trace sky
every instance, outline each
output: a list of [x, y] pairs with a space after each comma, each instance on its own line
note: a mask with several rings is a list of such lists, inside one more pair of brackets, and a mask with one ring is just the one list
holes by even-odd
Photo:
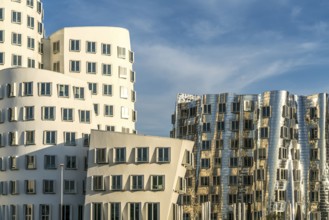
[[198, 94], [232, 92], [240, 94], [256, 94], [271, 90], [287, 90], [298, 95], [308, 95], [321, 92], [329, 92], [329, 1], [325, 0], [312, 1], [308, 0], [194, 0], [89, 0], [43, 0], [45, 11], [45, 27], [48, 35], [61, 28], [75, 26], [114, 26], [127, 28], [130, 32], [132, 49], [135, 53], [135, 61], [137, 101], [136, 106], [138, 113], [137, 131], [142, 134], [162, 136], [168, 136], [171, 129], [171, 115], [174, 111], [176, 98], [178, 93]]

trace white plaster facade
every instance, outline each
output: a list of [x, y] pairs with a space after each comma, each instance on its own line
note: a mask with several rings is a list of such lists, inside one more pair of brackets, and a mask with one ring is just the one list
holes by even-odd
[[187, 169], [192, 166], [192, 154], [193, 142], [189, 141], [169, 138], [157, 137], [111, 132], [92, 130], [91, 137], [88, 161], [87, 184], [87, 191], [85, 201], [85, 219], [99, 220], [114, 219], [182, 219], [182, 214], [181, 209], [178, 204], [179, 194], [185, 192], [185, 174]]

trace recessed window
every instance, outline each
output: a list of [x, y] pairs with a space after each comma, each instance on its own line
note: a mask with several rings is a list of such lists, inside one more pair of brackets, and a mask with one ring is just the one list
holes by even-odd
[[94, 161], [98, 164], [108, 163], [108, 159], [107, 150], [106, 148], [96, 148], [95, 151], [95, 160], [97, 161]]
[[200, 179], [200, 186], [209, 186], [209, 176], [201, 176]]
[[80, 51], [80, 40], [70, 40], [70, 51]]
[[126, 148], [122, 147], [121, 148], [117, 148], [113, 149], [115, 150], [115, 156], [114, 161], [117, 163], [122, 163], [126, 162]]
[[123, 86], [120, 86], [120, 98], [127, 99], [128, 97], [128, 88]]
[[34, 106], [25, 106], [23, 110], [24, 110], [23, 113], [23, 119], [26, 120], [34, 120]]
[[12, 66], [17, 66], [18, 67], [22, 66], [22, 56], [13, 54], [12, 57]]
[[114, 132], [115, 130], [115, 126], [107, 125], [106, 127], [106, 131], [110, 131]]
[[44, 143], [47, 144], [56, 144], [56, 142], [57, 136], [56, 131], [45, 131], [44, 134]]
[[96, 95], [97, 93], [97, 83], [88, 83], [88, 87], [91, 92], [91, 94]]
[[21, 22], [21, 13], [22, 12], [12, 11], [11, 16], [12, 14], [12, 18], [11, 19], [12, 23], [16, 23], [20, 24]]
[[26, 161], [26, 168], [27, 170], [36, 169], [36, 156], [32, 155], [26, 155], [25, 159]]
[[94, 111], [95, 115], [99, 115], [99, 104], [93, 104]]
[[240, 111], [240, 102], [233, 102], [232, 104], [232, 108], [231, 112], [234, 113], [239, 113]]
[[24, 219], [29, 220], [27, 219], [31, 220], [34, 219], [34, 215], [33, 212], [34, 214], [33, 204], [24, 204], [23, 209], [24, 207]]
[[4, 30], [0, 30], [0, 43], [3, 43], [5, 38]]
[[60, 52], [60, 41], [55, 41], [57, 42], [53, 42], [53, 53], [55, 54], [59, 52]]
[[39, 83], [39, 95], [42, 96], [51, 96], [51, 90], [52, 86], [50, 85], [53, 85], [49, 82], [45, 83]]
[[37, 11], [40, 15], [42, 11], [42, 3], [39, 1], [37, 1]]
[[101, 191], [105, 190], [104, 183], [104, 181], [103, 176], [99, 176], [97, 174], [96, 176], [92, 176], [92, 189], [95, 191]]
[[217, 130], [220, 131], [224, 131], [225, 129], [225, 122], [223, 121], [218, 121], [217, 124]]
[[34, 0], [27, 0], [27, 6], [32, 7], [33, 9], [34, 5]]
[[129, 117], [129, 108], [125, 106], [122, 106], [121, 109], [121, 118], [124, 119], [128, 119]]
[[149, 152], [149, 148], [147, 147], [138, 147], [140, 148], [136, 148], [137, 153], [136, 156], [136, 162], [148, 162], [149, 154], [148, 156]]
[[44, 158], [44, 168], [47, 169], [54, 169], [58, 168], [56, 166], [56, 155], [45, 155]]
[[134, 61], [134, 52], [130, 51], [129, 52], [129, 60], [132, 64]]
[[165, 188], [165, 176], [161, 175], [153, 175], [155, 176], [151, 176], [151, 190], [164, 190]]
[[8, 133], [9, 143], [10, 146], [17, 146], [18, 144], [18, 132], [16, 131], [12, 132], [10, 132]]
[[70, 71], [73, 72], [80, 72], [80, 61], [75, 60], [71, 60], [70, 63]]
[[103, 95], [110, 96], [112, 96], [112, 85], [104, 84], [103, 85]]
[[127, 68], [125, 67], [119, 66], [118, 69], [119, 77], [125, 79], [127, 78]]
[[73, 109], [71, 108], [62, 108], [62, 120], [65, 121], [73, 121]]
[[201, 142], [203, 143], [202, 144], [201, 149], [207, 151], [205, 150], [210, 150], [211, 146], [211, 141], [209, 140], [205, 140]]
[[28, 68], [35, 68], [35, 60], [34, 59], [28, 58], [28, 63], [27, 61], [28, 65]]
[[79, 113], [80, 122], [83, 123], [90, 123], [90, 111], [86, 110], [80, 110]]
[[77, 99], [84, 99], [84, 88], [82, 87], [73, 87], [74, 93], [74, 98]]
[[33, 94], [33, 82], [23, 82], [22, 85], [22, 91], [23, 89], [22, 93], [24, 93], [21, 95], [26, 96], [32, 96]]
[[3, 65], [5, 62], [5, 56], [4, 52], [0, 52], [0, 65]]
[[77, 160], [76, 156], [66, 156], [66, 160], [65, 167], [67, 169], [77, 169]]
[[64, 180], [64, 193], [67, 194], [72, 194], [76, 193], [76, 184], [75, 180]]
[[111, 45], [109, 44], [102, 44], [102, 54], [105, 55], [110, 55], [111, 53]]
[[105, 75], [110, 76], [111, 74], [111, 65], [109, 64], [102, 64], [102, 74]]
[[4, 8], [0, 8], [0, 20], [4, 20], [4, 16], [5, 12], [4, 14]]
[[210, 168], [210, 159], [208, 158], [202, 158], [201, 161], [201, 167], [202, 169], [206, 169]]
[[25, 180], [25, 193], [28, 194], [35, 194], [36, 192], [36, 181], [34, 180]]
[[121, 204], [119, 203], [111, 203], [110, 209], [111, 213], [111, 220], [117, 220], [122, 219], [121, 216]]
[[96, 62], [87, 62], [87, 73], [92, 74], [96, 74]]
[[211, 130], [210, 126], [211, 127], [210, 125], [212, 124], [208, 123], [203, 123], [203, 132], [210, 132]]
[[126, 57], [126, 49], [122, 47], [119, 47], [118, 45], [117, 50], [117, 57], [120, 58], [125, 59]]
[[134, 102], [136, 101], [136, 91], [133, 91], [132, 89], [131, 94], [131, 101]]
[[131, 82], [135, 82], [136, 80], [136, 73], [134, 71], [130, 71], [130, 80]]
[[262, 109], [262, 117], [265, 118], [266, 118], [271, 116], [271, 107], [269, 106], [263, 106]]
[[8, 120], [12, 122], [13, 121], [17, 121], [18, 119], [18, 111], [17, 107], [12, 107], [14, 108], [9, 108], [8, 111]]
[[261, 139], [265, 139], [269, 137], [269, 128], [267, 127], [261, 127], [260, 130], [260, 137]]
[[122, 190], [122, 175], [112, 175], [111, 178], [111, 190]]
[[164, 163], [170, 162], [170, 148], [168, 147], [160, 147], [158, 148], [157, 149], [157, 162]]
[[55, 120], [55, 107], [51, 106], [45, 106], [47, 107], [42, 107], [42, 120]]
[[33, 29], [34, 29], [35, 25], [34, 18], [35, 17], [27, 16], [27, 27]]
[[86, 47], [86, 52], [91, 53], [96, 53], [96, 42], [91, 42], [87, 41], [87, 46], [86, 44], [87, 49]]
[[43, 180], [43, 193], [46, 194], [51, 194], [55, 193], [55, 181], [53, 180]]
[[65, 98], [69, 97], [69, 85], [65, 85], [61, 84], [59, 85], [58, 86], [58, 96], [61, 97], [67, 97]]
[[[39, 54], [43, 54], [43, 43], [39, 42], [38, 43], [38, 52]], [[40, 69], [42, 69], [41, 67]]]
[[64, 132], [64, 145], [69, 146], [75, 146], [76, 144], [76, 136], [75, 132]]
[[218, 108], [218, 112], [221, 113], [225, 113], [226, 111], [226, 103], [219, 103]]
[[58, 61], [56, 62], [54, 62], [53, 65], [53, 71], [56, 72], [60, 72], [60, 62]]
[[144, 188], [144, 176], [142, 175], [132, 175], [131, 177], [130, 175], [131, 181], [131, 190], [143, 190]]
[[114, 112], [113, 105], [104, 105], [104, 115], [107, 116], [113, 116], [114, 114]]
[[12, 44], [15, 45], [16, 45], [20, 46], [22, 43], [22, 34], [16, 33], [13, 32], [12, 35]]
[[41, 36], [43, 32], [43, 24], [39, 22], [38, 23], [38, 32]]

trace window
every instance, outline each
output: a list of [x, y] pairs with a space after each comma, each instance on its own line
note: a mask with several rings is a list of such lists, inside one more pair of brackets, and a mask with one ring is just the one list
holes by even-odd
[[191, 220], [191, 218], [190, 213], [183, 213], [183, 220]]
[[35, 131], [25, 131], [25, 144], [28, 145], [34, 145], [35, 143]]
[[230, 167], [238, 167], [238, 163], [239, 159], [238, 157], [231, 157], [230, 160]]
[[103, 95], [110, 96], [112, 96], [112, 85], [103, 84]]
[[45, 83], [40, 83], [39, 86], [39, 95], [42, 96], [51, 96], [51, 92], [52, 84], [49, 82]]
[[64, 143], [65, 141], [64, 145], [69, 146], [75, 146], [76, 144], [76, 137], [75, 139], [76, 135], [75, 132], [64, 132]]
[[247, 149], [252, 149], [254, 145], [254, 142], [252, 138], [244, 138], [244, 148]]
[[318, 112], [317, 107], [310, 107], [310, 118], [313, 120], [318, 118]]
[[108, 163], [107, 150], [106, 148], [97, 148], [95, 149], [96, 163], [100, 164], [107, 163]]
[[58, 84], [58, 96], [61, 97], [69, 97], [69, 85], [64, 85], [60, 84], [59, 86]]
[[226, 103], [219, 103], [218, 108], [218, 112], [221, 113], [225, 113], [226, 111]]
[[214, 160], [214, 166], [219, 167], [221, 166], [221, 158], [219, 157], [215, 157]]
[[33, 9], [34, 4], [34, 0], [27, 0], [27, 6], [32, 7]]
[[91, 94], [96, 95], [97, 93], [97, 83], [88, 83], [88, 87], [91, 92]]
[[271, 117], [271, 107], [269, 106], [263, 106], [262, 109], [262, 117], [264, 118]]
[[276, 196], [275, 194], [276, 198], [276, 201], [285, 201], [286, 199], [286, 191], [280, 190], [276, 190]]
[[0, 42], [3, 43], [4, 42], [4, 38], [5, 34], [4, 36], [4, 30], [0, 30]]
[[134, 110], [132, 110], [132, 121], [134, 121], [134, 123], [137, 119], [137, 112]]
[[96, 53], [96, 42], [93, 42], [87, 41], [86, 46], [87, 47], [86, 50], [87, 53]]
[[12, 146], [17, 146], [18, 144], [18, 137], [19, 139], [18, 135], [18, 132], [16, 131], [14, 132], [9, 132], [8, 139], [9, 137], [9, 145]]
[[144, 176], [142, 175], [134, 175], [130, 177], [131, 179], [130, 178], [131, 182], [131, 190], [143, 190], [144, 186]]
[[73, 121], [73, 109], [71, 108], [62, 108], [62, 120], [65, 121]]
[[55, 181], [53, 180], [43, 180], [43, 193], [46, 194], [51, 194], [55, 193]]
[[78, 220], [83, 220], [84, 212], [84, 206], [83, 205], [79, 205], [78, 208]]
[[110, 210], [111, 214], [110, 216], [110, 220], [120, 220], [121, 218], [121, 204], [119, 203], [111, 203], [110, 206]]
[[74, 97], [77, 99], [84, 99], [84, 88], [82, 87], [74, 87]]
[[54, 155], [45, 155], [44, 157], [44, 161], [45, 169], [54, 169], [58, 168], [56, 166], [56, 156]]
[[90, 220], [101, 220], [104, 218], [102, 217], [103, 215], [102, 203], [92, 203], [92, 219]]
[[115, 130], [115, 126], [113, 126], [107, 125], [106, 127], [106, 131], [110, 131], [114, 132]]
[[34, 120], [34, 106], [25, 106], [23, 110], [24, 110], [23, 113], [23, 119], [26, 120]]
[[9, 216], [10, 216], [9, 219], [13, 220], [17, 220], [18, 218], [18, 209], [17, 211], [18, 207], [15, 205], [10, 205]]
[[235, 113], [239, 113], [240, 111], [240, 102], [233, 102], [232, 105], [232, 111], [230, 112]]
[[202, 158], [201, 161], [201, 168], [204, 169], [209, 169], [210, 167], [210, 159], [208, 158]]
[[237, 185], [238, 181], [238, 177], [235, 175], [230, 175], [229, 178], [229, 185]]
[[77, 169], [77, 160], [76, 156], [66, 156], [66, 169]]
[[157, 162], [162, 162], [160, 163], [166, 162], [170, 162], [170, 148], [168, 147], [160, 147], [158, 148], [157, 149]]
[[119, 77], [125, 79], [127, 78], [127, 68], [125, 67], [119, 66], [118, 69]]
[[23, 209], [24, 207], [24, 220], [33, 220], [34, 218], [34, 211], [33, 204], [24, 204]]
[[122, 147], [121, 148], [117, 148], [113, 149], [115, 150], [115, 157], [114, 161], [117, 163], [122, 163], [126, 162], [126, 148]]
[[25, 193], [28, 194], [35, 194], [36, 192], [36, 181], [34, 180], [25, 180]]
[[47, 106], [46, 107], [42, 107], [42, 119], [45, 120], [55, 120], [55, 107]]
[[33, 51], [35, 48], [35, 39], [34, 38], [28, 37], [27, 40], [27, 45], [28, 49], [32, 49]]
[[92, 176], [92, 181], [93, 185], [92, 183], [93, 188], [91, 188], [95, 191], [101, 191], [105, 190], [104, 185], [104, 181], [103, 176]]
[[43, 32], [43, 24], [39, 22], [38, 23], [38, 33], [41, 35]]
[[80, 40], [70, 40], [70, 51], [80, 51]]
[[18, 190], [19, 188], [19, 184], [18, 186], [19, 182], [16, 180], [14, 181], [9, 181], [9, 185], [10, 189], [9, 187], [10, 193], [11, 195], [15, 195], [19, 194]]
[[258, 151], [258, 159], [261, 160], [265, 160], [267, 157], [266, 152], [266, 148], [259, 148]]
[[120, 98], [127, 99], [128, 97], [128, 88], [123, 86], [120, 86]]
[[93, 104], [94, 111], [95, 115], [99, 115], [99, 104]]
[[239, 139], [231, 139], [231, 146], [230, 146], [232, 150], [237, 150], [239, 147]]
[[12, 57], [12, 66], [22, 66], [22, 56], [13, 54]]
[[203, 186], [209, 186], [209, 176], [201, 176], [200, 179], [200, 185]]
[[310, 138], [311, 140], [315, 140], [319, 138], [319, 132], [317, 127], [313, 127], [315, 128], [310, 128]]
[[153, 175], [155, 176], [151, 176], [151, 190], [164, 190], [165, 186], [165, 176], [161, 175]]
[[254, 178], [258, 181], [262, 181], [265, 180], [265, 173], [264, 169], [258, 169], [255, 171], [256, 177]]
[[288, 149], [281, 147], [279, 149], [279, 159], [288, 159]]
[[79, 110], [80, 122], [83, 123], [90, 123], [90, 111], [86, 110]]
[[[121, 118], [126, 119], [130, 118], [129, 117], [129, 111], [128, 107], [124, 106], [122, 106], [121, 109]], [[129, 133], [128, 131], [127, 133]]]
[[33, 94], [33, 82], [25, 82], [23, 83], [22, 84], [23, 89], [22, 93], [23, 91], [23, 96], [32, 96]]
[[4, 8], [0, 8], [0, 20], [4, 20]]
[[122, 47], [119, 47], [118, 45], [117, 50], [117, 54], [118, 58], [120, 58], [125, 59], [126, 55], [126, 49]]
[[102, 54], [105, 55], [110, 55], [111, 53], [111, 45], [109, 44], [102, 44]]
[[310, 198], [310, 202], [318, 202], [319, 200], [319, 195], [318, 191], [311, 191], [310, 193], [309, 191]]
[[34, 17], [28, 16], [27, 17], [27, 24], [28, 28], [33, 29], [34, 29], [35, 24], [34, 26], [35, 23], [34, 22]]
[[3, 52], [0, 52], [0, 65], [3, 65], [5, 61], [4, 62], [4, 57], [5, 57]]
[[221, 185], [221, 177], [219, 176], [213, 176], [213, 184], [214, 186], [218, 186]]
[[111, 74], [111, 65], [109, 64], [102, 64], [102, 74], [105, 75], [110, 76]]
[[42, 11], [42, 3], [39, 1], [37, 1], [37, 12], [40, 14]]
[[149, 149], [146, 147], [140, 147], [135, 149], [137, 150], [136, 162], [148, 162], [148, 157]]
[[319, 181], [320, 179], [319, 170], [313, 169], [312, 168], [309, 172], [309, 180], [312, 181]]
[[87, 62], [87, 73], [92, 74], [96, 74], [96, 62]]
[[245, 175], [243, 176], [242, 177], [242, 181], [243, 185], [248, 186], [252, 185], [253, 183], [253, 176], [251, 175]]
[[142, 218], [142, 216], [141, 203], [130, 203], [129, 206], [129, 220], [141, 220]]
[[129, 52], [129, 62], [133, 63], [134, 61], [134, 52], [130, 51]]
[[315, 161], [319, 160], [319, 153], [318, 149], [310, 149], [310, 159], [311, 161]]
[[209, 104], [205, 104], [203, 109], [203, 113], [206, 114], [211, 114], [211, 105]]
[[40, 206], [40, 216], [41, 218], [39, 219], [46, 220], [51, 220], [51, 207], [50, 205], [42, 204]]
[[8, 120], [11, 121], [17, 121], [18, 119], [18, 111], [17, 107], [12, 107], [14, 108], [9, 108], [8, 111]]
[[53, 64], [53, 71], [56, 72], [60, 72], [60, 62], [58, 61], [54, 63]]
[[234, 131], [238, 131], [239, 129], [239, 121], [237, 120], [235, 120], [231, 122], [231, 130]]
[[246, 119], [245, 121], [244, 119], [244, 130], [253, 130], [253, 120], [250, 120]]
[[260, 138], [263, 139], [269, 138], [269, 128], [267, 127], [261, 127], [260, 130]]
[[39, 42], [38, 43], [38, 53], [43, 54], [43, 43]]
[[131, 93], [131, 101], [134, 102], [136, 101], [136, 92], [132, 90]]
[[211, 123], [203, 123], [203, 132], [210, 132], [211, 131], [210, 124]]
[[105, 105], [104, 108], [104, 115], [107, 116], [113, 116], [114, 114], [113, 105]]
[[21, 12], [13, 11], [12, 10], [11, 17], [12, 15], [11, 19], [12, 23], [16, 23], [20, 24], [21, 22]]
[[160, 203], [147, 203], [147, 220], [160, 220]]
[[76, 185], [75, 180], [64, 180], [64, 193], [68, 194], [72, 194], [76, 193]]
[[28, 58], [28, 68], [35, 68], [35, 60], [30, 58]]
[[224, 131], [225, 129], [225, 122], [224, 121], [221, 121], [217, 122], [217, 130], [220, 131]]
[[68, 220], [72, 219], [72, 211], [73, 213], [72, 206], [70, 205], [62, 205], [62, 215], [61, 220]]
[[88, 147], [89, 147], [89, 134], [82, 134], [83, 144], [83, 146]]
[[111, 178], [111, 190], [122, 190], [122, 175], [112, 175]]
[[55, 54], [59, 52], [60, 52], [60, 41], [55, 41], [57, 42], [53, 42], [53, 53]]
[[261, 202], [262, 200], [262, 191], [260, 190], [256, 190], [255, 193], [255, 199], [257, 202]]
[[27, 170], [36, 169], [36, 156], [32, 155], [26, 155], [25, 159], [26, 161], [26, 168]]
[[228, 200], [229, 204], [237, 203], [237, 194], [231, 194], [230, 192], [229, 197], [229, 202]]
[[75, 60], [71, 60], [70, 63], [70, 71], [73, 72], [80, 72], [80, 61]]
[[203, 141], [202, 142], [202, 148], [200, 149], [205, 150], [210, 150], [211, 145], [211, 141], [207, 140]]
[[136, 77], [136, 73], [134, 71], [130, 71], [130, 80], [131, 82], [135, 82]]

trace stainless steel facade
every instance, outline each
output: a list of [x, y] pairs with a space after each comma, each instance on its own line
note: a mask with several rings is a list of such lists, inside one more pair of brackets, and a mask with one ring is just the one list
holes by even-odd
[[[329, 210], [329, 178], [328, 166], [329, 152], [327, 153], [328, 143], [328, 124], [329, 118], [327, 94], [319, 94], [308, 96], [298, 96], [285, 91], [269, 91], [261, 94], [251, 95], [239, 95], [230, 93], [196, 96], [184, 94], [178, 94], [175, 112], [172, 118], [173, 128], [171, 136], [195, 141], [194, 151], [195, 159], [195, 168], [186, 174], [187, 192], [179, 197], [184, 210], [184, 219], [202, 219], [210, 213], [210, 219], [267, 219], [271, 217], [282, 219], [327, 219]], [[209, 207], [208, 211], [203, 207]]]

